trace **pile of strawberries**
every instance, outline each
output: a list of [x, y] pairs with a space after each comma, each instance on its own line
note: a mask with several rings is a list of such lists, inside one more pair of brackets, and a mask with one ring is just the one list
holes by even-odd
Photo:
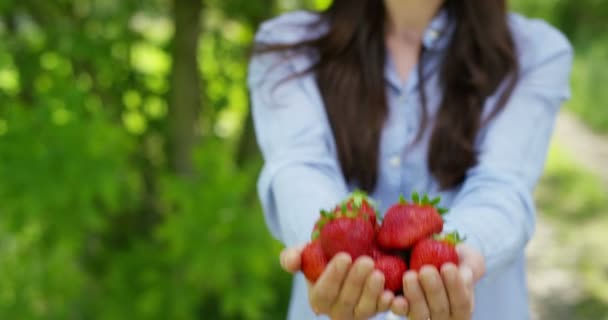
[[414, 192], [411, 202], [402, 198], [388, 209], [381, 224], [377, 210], [373, 205], [373, 201], [361, 192], [355, 192], [330, 212], [322, 211], [312, 233], [312, 240], [301, 253], [302, 270], [307, 279], [314, 283], [320, 276], [331, 259], [340, 252], [348, 253], [354, 260], [362, 256], [370, 256], [375, 262], [375, 268], [385, 275], [385, 289], [398, 294], [402, 291], [402, 276], [409, 269], [418, 271], [425, 265], [431, 265], [440, 269], [443, 264], [450, 262], [457, 265], [459, 261], [455, 247], [461, 240], [457, 233], [440, 235], [443, 229], [442, 215], [447, 210], [437, 207], [440, 198], [430, 199], [426, 194], [422, 198]]

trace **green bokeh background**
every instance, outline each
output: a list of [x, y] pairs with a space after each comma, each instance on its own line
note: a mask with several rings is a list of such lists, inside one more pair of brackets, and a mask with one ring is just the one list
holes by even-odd
[[[321, 0], [146, 0], [0, 0], [0, 319], [284, 319], [289, 297], [290, 277], [280, 270], [277, 257], [281, 246], [267, 234], [254, 186], [261, 163], [252, 131], [245, 80], [247, 63], [253, 34], [261, 21], [284, 11], [300, 8], [323, 8], [329, 2]], [[566, 108], [596, 132], [608, 132], [608, 91], [602, 87], [608, 80], [608, 37], [605, 31], [608, 2], [599, 0], [513, 0], [513, 9], [546, 19], [567, 33], [577, 51], [573, 80], [574, 96]], [[597, 250], [608, 235], [590, 228], [608, 222], [607, 186], [559, 147], [559, 140], [551, 153], [547, 173], [539, 190], [539, 206], [569, 243], [585, 243], [586, 250]], [[577, 266], [585, 292], [573, 306], [576, 319], [608, 319], [607, 260], [591, 256]], [[200, 81], [184, 88], [176, 78], [187, 70], [176, 49], [188, 37], [196, 46], [190, 51], [199, 64], [188, 68]], [[173, 102], [182, 97], [195, 97], [187, 101], [195, 117], [176, 117]], [[201, 20], [183, 20], [185, 28], [175, 28], [178, 17], [188, 17], [188, 10]], [[185, 127], [191, 138], [181, 139], [171, 129], [176, 126]], [[584, 241], [573, 229], [588, 230], [592, 237]], [[188, 164], [179, 161], [185, 153]]]

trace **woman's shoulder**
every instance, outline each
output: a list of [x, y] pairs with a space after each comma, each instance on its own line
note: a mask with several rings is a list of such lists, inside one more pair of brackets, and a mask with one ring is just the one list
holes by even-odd
[[[318, 38], [326, 31], [326, 27], [322, 22], [320, 14], [309, 11], [295, 11], [282, 14], [274, 18], [264, 21], [260, 26], [255, 36], [255, 45], [263, 46], [287, 45], [299, 43], [304, 41]], [[255, 54], [250, 61], [248, 75], [248, 84], [253, 85], [263, 80], [269, 83], [280, 81], [287, 79], [289, 75], [306, 70], [314, 63], [313, 54], [307, 51], [302, 51], [292, 54], [285, 54], [285, 50], [278, 50], [276, 51], [271, 51], [270, 54]]]
[[321, 22], [321, 17], [318, 12], [300, 10], [285, 13], [265, 21], [262, 23], [256, 33], [255, 39], [256, 43], [271, 44], [290, 44], [317, 38], [326, 32], [326, 28]]
[[526, 69], [534, 66], [554, 56], [565, 54], [572, 54], [573, 49], [568, 39], [560, 30], [543, 20], [539, 19], [529, 18], [517, 13], [511, 13], [509, 17], [509, 21], [519, 55], [522, 69]]

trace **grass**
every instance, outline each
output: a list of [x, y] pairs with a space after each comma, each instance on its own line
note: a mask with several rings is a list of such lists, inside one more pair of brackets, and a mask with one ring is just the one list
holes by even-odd
[[561, 149], [556, 145], [552, 145], [545, 174], [542, 179], [536, 194], [537, 204], [541, 213], [556, 230], [559, 237], [558, 243], [565, 248], [564, 252], [577, 252], [577, 257], [564, 255], [564, 261], [572, 262], [564, 265], [571, 265], [579, 278], [583, 292], [580, 298], [572, 307], [576, 319], [608, 319], [608, 256], [606, 248], [608, 241], [608, 186], [603, 185], [598, 177], [582, 168], [577, 164], [572, 155]]
[[567, 107], [576, 114], [588, 125], [597, 132], [601, 132], [608, 133], [608, 109], [605, 105], [605, 101], [608, 101], [608, 91], [604, 89], [604, 84], [608, 82], [608, 42], [598, 42], [588, 48], [577, 50], [572, 75], [572, 86], [573, 96]]

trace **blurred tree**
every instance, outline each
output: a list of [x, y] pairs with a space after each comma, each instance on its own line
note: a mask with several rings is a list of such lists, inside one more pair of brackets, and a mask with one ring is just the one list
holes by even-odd
[[176, 173], [183, 176], [189, 176], [193, 174], [192, 152], [196, 142], [196, 131], [198, 115], [201, 107], [200, 74], [194, 66], [198, 66], [198, 59], [197, 54], [200, 35], [202, 0], [173, 0], [173, 14], [175, 26], [175, 32], [173, 42], [172, 60], [173, 62], [171, 88], [171, 99], [169, 117], [171, 157], [171, 164]]
[[180, 0], [126, 1], [60, 0], [50, 2], [0, 1], [0, 197], [0, 318], [15, 319], [189, 319], [206, 318], [255, 319], [284, 318], [289, 277], [277, 272], [277, 244], [269, 238], [256, 203], [249, 196], [257, 168], [237, 171], [232, 158], [239, 132], [219, 134], [220, 122], [235, 116], [242, 119], [246, 92], [244, 84], [245, 56], [254, 27], [248, 21], [264, 20], [258, 6], [246, 5], [240, 10], [223, 2], [204, 2]]

